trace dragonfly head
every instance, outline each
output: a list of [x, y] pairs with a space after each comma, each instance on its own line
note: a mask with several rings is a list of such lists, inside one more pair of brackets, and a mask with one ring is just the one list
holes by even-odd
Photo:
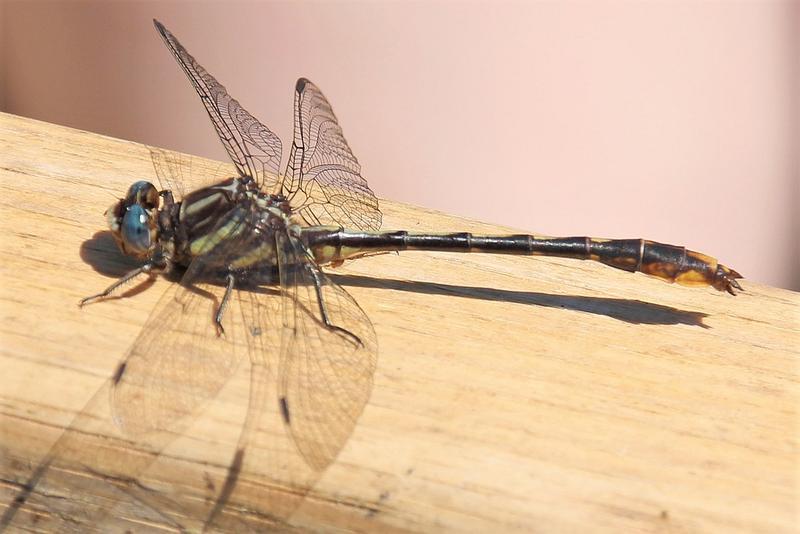
[[110, 230], [121, 251], [125, 254], [141, 259], [149, 258], [153, 253], [158, 242], [158, 219], [159, 193], [153, 184], [145, 181], [139, 181], [130, 186], [125, 197], [116, 202], [107, 210], [106, 215]]

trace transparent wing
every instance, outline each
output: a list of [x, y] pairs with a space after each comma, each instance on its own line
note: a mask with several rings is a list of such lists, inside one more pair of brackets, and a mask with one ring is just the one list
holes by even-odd
[[294, 110], [294, 135], [292, 147], [287, 165], [282, 193], [290, 200], [294, 209], [310, 225], [339, 224], [349, 228], [364, 230], [379, 230], [381, 223], [381, 214], [376, 197], [360, 174], [360, 166], [347, 143], [332, 108], [320, 90], [309, 80], [302, 78], [296, 83]]
[[[143, 491], [138, 500], [146, 503], [156, 492], [145, 486], [136, 486], [129, 474], [136, 474], [146, 469], [164, 446], [170, 442], [170, 436], [162, 434], [144, 443], [126, 436], [113, 423], [109, 409], [109, 397], [114, 380], [108, 380], [73, 420], [21, 487], [21, 491], [7, 507], [0, 521], [0, 532], [10, 527], [11, 531], [70, 532], [98, 532], [123, 531], [131, 526], [110, 510], [130, 498], [126, 488], [133, 487]], [[154, 508], [140, 511], [137, 516], [144, 519], [151, 518], [154, 524], [166, 522]]]
[[238, 174], [236, 168], [232, 165], [183, 154], [155, 147], [148, 146], [153, 166], [160, 184], [160, 189], [172, 191], [175, 196], [175, 200], [179, 200], [192, 191], [221, 182]]
[[223, 145], [241, 176], [252, 176], [258, 183], [268, 191], [273, 192], [279, 189], [279, 168], [282, 151], [281, 141], [275, 134], [243, 108], [238, 102], [228, 94], [225, 88], [195, 60], [174, 36], [159, 22], [154, 20], [155, 26], [166, 44], [191, 81], [210, 117], [216, 131]]
[[[214, 399], [236, 371], [251, 343], [241, 337], [249, 329], [242, 324], [246, 315], [236, 312], [225, 315], [225, 337], [217, 335], [213, 320], [225, 287], [209, 282], [219, 265], [229, 262], [227, 256], [252, 235], [244, 229], [252, 222], [241, 214], [247, 210], [233, 210], [216, 225], [220, 228], [233, 221], [225, 246], [193, 261], [178, 284], [173, 284], [162, 297], [114, 375], [89, 402], [51, 449], [26, 484], [27, 489], [4, 521], [8, 524], [27, 500], [29, 509], [44, 509], [52, 516], [64, 520], [58, 528], [73, 524], [76, 531], [94, 531], [105, 520], [116, 521], [120, 515], [110, 512], [118, 502], [134, 498], [148, 505], [156, 516], [181, 526], [185, 520], [204, 516], [202, 499], [191, 500], [202, 509], [189, 512], [185, 502], [171, 504], [172, 489], [166, 494], [139, 482], [140, 475], [158, 459], [162, 451], [187, 430], [210, 399]], [[147, 478], [167, 484], [167, 476], [174, 483], [176, 469]], [[66, 494], [71, 497], [54, 500], [52, 496]], [[205, 487], [201, 481], [186, 486]], [[58, 513], [52, 513], [54, 503]]]
[[[245, 202], [221, 220], [218, 229], [236, 220], [225, 239], [191, 264], [179, 285], [173, 285], [162, 298], [112, 379], [96, 394], [61, 437], [24, 487], [31, 488], [10, 507], [0, 526], [11, 523], [20, 507], [31, 514], [17, 514], [37, 522], [44, 516], [60, 521], [53, 528], [99, 532], [130, 528], [124, 517], [149, 517], [154, 523], [171, 525], [177, 529], [225, 529], [238, 532], [285, 529], [289, 517], [347, 441], [369, 397], [376, 363], [377, 348], [373, 326], [352, 298], [311, 264], [303, 244], [281, 231], [266, 237], [273, 240], [280, 267], [281, 290], [268, 287], [241, 287], [224, 315], [225, 337], [218, 337], [212, 323], [224, 288], [204, 281], [264, 236], [250, 230], [258, 213]], [[226, 447], [222, 455], [231, 459], [206, 464], [201, 475], [177, 458], [164, 459], [160, 454], [194, 424], [190, 440], [204, 439], [203, 450], [213, 443], [221, 424], [242, 426], [236, 449]], [[204, 436], [196, 426], [197, 417], [235, 373], [246, 351], [249, 356], [249, 402], [243, 425], [224, 412]], [[133, 500], [148, 506], [129, 513], [119, 509]], [[335, 329], [326, 326], [322, 318], [317, 286], [328, 318]], [[263, 513], [242, 515], [241, 510], [256, 510]], [[274, 374], [280, 366], [277, 383]]]
[[349, 438], [370, 395], [377, 361], [377, 342], [372, 323], [353, 298], [343, 289], [328, 278], [310, 259], [310, 255], [300, 241], [287, 234], [278, 234], [277, 239], [281, 286], [286, 297], [283, 303], [283, 336], [279, 363], [278, 400], [286, 427], [305, 462], [314, 469], [321, 470], [331, 463]]
[[200, 276], [205, 265], [195, 266], [196, 260], [181, 280], [181, 284], [170, 289], [132, 347], [116, 382], [111, 389], [112, 413], [116, 424], [127, 436], [136, 436], [154, 432], [172, 432], [177, 422], [195, 414], [205, 402], [215, 397], [235, 371], [242, 358], [232, 348], [236, 348], [236, 340], [230, 338], [241, 329], [226, 327], [226, 336], [218, 336], [214, 324], [214, 315], [224, 292], [222, 287], [202, 282]]
[[[374, 330], [368, 318], [349, 294], [329, 280], [312, 262], [302, 243], [281, 229], [272, 235], [279, 265], [280, 286], [279, 299], [272, 298], [267, 290], [238, 292], [244, 325], [248, 325], [251, 362], [250, 393], [248, 413], [224, 486], [205, 525], [229, 530], [235, 528], [226, 521], [226, 510], [247, 509], [264, 511], [284, 529], [287, 520], [348, 440], [370, 395], [377, 356], [377, 345]], [[331, 326], [323, 321], [319, 294]], [[272, 373], [277, 369], [277, 385]]]

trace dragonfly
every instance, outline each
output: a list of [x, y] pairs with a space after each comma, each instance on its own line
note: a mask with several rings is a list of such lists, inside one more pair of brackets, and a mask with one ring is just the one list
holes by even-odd
[[[80, 301], [82, 306], [114, 296], [133, 283], [167, 273], [183, 273], [179, 282], [166, 291], [108, 383], [98, 392], [47, 454], [0, 522], [1, 529], [45, 487], [67, 487], [75, 495], [85, 490], [93, 495], [92, 503], [79, 499], [71, 524], [91, 525], [108, 515], [110, 506], [129, 495], [179, 527], [195, 516], [207, 531], [237, 520], [225, 511], [240, 502], [240, 510], [261, 510], [260, 525], [286, 522], [323, 471], [335, 460], [351, 435], [370, 397], [377, 363], [377, 339], [372, 323], [356, 301], [321, 268], [372, 254], [413, 250], [549, 256], [587, 260], [689, 286], [706, 286], [735, 295], [741, 275], [706, 254], [643, 239], [608, 239], [527, 235], [476, 235], [466, 232], [433, 234], [380, 230], [382, 219], [376, 196], [368, 186], [330, 104], [316, 85], [301, 77], [294, 90], [294, 133], [287, 163], [281, 173], [282, 144], [278, 136], [243, 108], [159, 21], [154, 21], [157, 31], [198, 94], [234, 167], [229, 176], [201, 169], [199, 184], [186, 178], [179, 155], [151, 148], [151, 156], [162, 190], [147, 181], [137, 181], [106, 212], [108, 226], [121, 252], [144, 262], [103, 291]], [[177, 485], [161, 491], [138, 480], [170, 444], [180, 437], [237, 371], [242, 361], [250, 362], [248, 408], [233, 455], [219, 484], [207, 484], [216, 496], [195, 506], [179, 503]], [[255, 450], [268, 439], [274, 445]]]

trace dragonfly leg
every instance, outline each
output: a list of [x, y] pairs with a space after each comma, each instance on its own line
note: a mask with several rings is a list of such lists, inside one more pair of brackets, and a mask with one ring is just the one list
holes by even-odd
[[357, 344], [363, 347], [363, 343], [359, 337], [353, 333], [332, 323], [326, 307], [325, 300], [322, 290], [322, 283], [318, 272], [308, 264], [305, 265], [313, 279], [322, 322], [328, 329], [341, 334], [349, 338]]
[[158, 264], [153, 262], [149, 262], [144, 265], [134, 270], [129, 272], [108, 287], [100, 293], [81, 299], [79, 303], [79, 307], [104, 299], [119, 289], [120, 287], [129, 283], [136, 278], [142, 275], [147, 275], [148, 279], [153, 277], [154, 275], [167, 272], [169, 269], [169, 264], [165, 262], [164, 264]]
[[224, 335], [224, 329], [222, 325], [222, 319], [229, 303], [229, 300], [235, 285], [235, 277], [230, 272], [227, 276], [227, 283], [225, 293], [216, 311], [214, 320], [217, 330], [217, 336]]

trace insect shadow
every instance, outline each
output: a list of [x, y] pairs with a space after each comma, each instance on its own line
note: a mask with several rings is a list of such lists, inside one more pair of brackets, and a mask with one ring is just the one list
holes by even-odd
[[493, 288], [468, 286], [368, 277], [356, 275], [338, 275], [329, 273], [329, 277], [340, 285], [369, 288], [379, 288], [428, 294], [459, 297], [558, 308], [606, 316], [614, 319], [633, 324], [671, 325], [682, 324], [710, 328], [702, 321], [708, 314], [680, 309], [638, 300], [583, 296], [560, 295], [537, 292], [505, 290]]
[[[631, 324], [672, 325], [682, 324], [710, 328], [703, 321], [709, 314], [637, 300], [615, 298], [552, 294], [539, 292], [506, 290], [501, 289], [370, 277], [366, 276], [337, 274], [328, 271], [330, 278], [340, 285], [354, 287], [385, 289], [435, 295], [450, 296], [558, 308], [605, 316]], [[110, 231], [99, 231], [81, 245], [80, 254], [82, 259], [101, 275], [118, 278], [139, 266], [138, 262], [120, 254]], [[149, 288], [152, 282], [144, 282], [121, 294], [119, 298], [130, 297]], [[173, 281], [178, 281], [181, 273], [172, 273], [166, 276]]]

